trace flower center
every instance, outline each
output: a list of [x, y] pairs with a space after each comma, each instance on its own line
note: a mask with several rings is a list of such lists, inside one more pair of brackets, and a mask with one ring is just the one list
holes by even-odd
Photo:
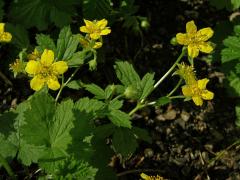
[[39, 71], [39, 75], [42, 76], [40, 77], [44, 79], [53, 77], [54, 76], [55, 76], [54, 70], [52, 66], [50, 66], [52, 65], [48, 66], [41, 64], [40, 70]]

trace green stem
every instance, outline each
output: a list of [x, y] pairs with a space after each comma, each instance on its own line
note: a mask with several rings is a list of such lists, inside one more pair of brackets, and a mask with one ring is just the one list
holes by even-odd
[[185, 54], [185, 48], [184, 50], [183, 48], [181, 53], [175, 62], [172, 66], [159, 80], [154, 86], [154, 90], [155, 89], [162, 83], [165, 78], [166, 80], [166, 78], [174, 69]]
[[58, 93], [55, 99], [56, 104], [58, 100], [64, 87], [69, 83], [78, 71], [80, 68], [79, 66], [76, 70], [75, 68], [75, 70], [65, 83], [64, 82], [64, 78], [62, 78], [62, 84]]
[[15, 175], [12, 170], [5, 158], [0, 154], [0, 162], [7, 172], [9, 176], [15, 179], [16, 179], [15, 176]]
[[128, 114], [129, 114], [129, 116], [133, 115], [134, 113], [140, 109], [141, 109], [146, 106], [146, 104], [138, 103], [135, 108], [131, 110]]
[[182, 82], [182, 78], [180, 79], [179, 80], [177, 84], [174, 88], [167, 96], [168, 97], [169, 97], [178, 89]]
[[187, 98], [184, 96], [180, 95], [178, 96], [173, 96], [169, 97], [170, 99], [174, 99]]

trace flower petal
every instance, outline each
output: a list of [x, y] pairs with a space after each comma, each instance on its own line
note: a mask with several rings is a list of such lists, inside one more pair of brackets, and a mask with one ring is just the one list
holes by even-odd
[[101, 29], [100, 35], [106, 35], [111, 33], [111, 29], [107, 28], [106, 28], [102, 30]]
[[179, 44], [184, 45], [188, 45], [189, 43], [189, 41], [186, 34], [182, 33], [178, 33], [176, 36], [176, 39]]
[[100, 38], [100, 34], [98, 33], [91, 33], [90, 36], [91, 39], [96, 40]]
[[85, 33], [89, 33], [89, 29], [85, 26], [81, 26], [80, 29], [81, 32]]
[[152, 178], [144, 173], [141, 173], [140, 175], [143, 180], [148, 180]]
[[55, 90], [59, 89], [60, 87], [60, 85], [57, 78], [55, 77], [56, 78], [52, 78], [47, 81], [47, 84], [50, 89]]
[[0, 37], [0, 42], [10, 42], [12, 38], [12, 35], [8, 32], [3, 32]]
[[206, 86], [209, 81], [209, 79], [205, 78], [204, 79], [198, 80], [197, 84], [198, 82], [198, 88], [202, 90], [205, 90], [206, 88]]
[[95, 26], [95, 24], [91, 21], [84, 19], [84, 22], [87, 28], [90, 27]]
[[202, 90], [201, 97], [205, 100], [210, 100], [214, 98], [214, 93], [210, 91], [206, 90], [204, 90], [203, 92]]
[[0, 23], [0, 33], [3, 33], [4, 31], [4, 29], [5, 23]]
[[27, 64], [25, 70], [28, 74], [33, 75], [38, 73], [40, 67], [40, 63], [38, 61], [30, 60]]
[[103, 20], [97, 21], [96, 26], [100, 28], [100, 29], [104, 29], [107, 25], [108, 21], [105, 19], [101, 19]]
[[39, 90], [44, 86], [45, 80], [40, 78], [40, 76], [34, 76], [32, 80], [30, 82], [30, 86], [33, 90], [38, 91]]
[[182, 87], [182, 92], [184, 96], [188, 97], [192, 97], [193, 95], [192, 89], [191, 86], [187, 85], [183, 86]]
[[200, 96], [193, 96], [192, 99], [194, 103], [198, 106], [202, 106], [203, 102], [203, 101]]
[[49, 66], [53, 63], [54, 59], [54, 52], [51, 50], [45, 49], [42, 55], [41, 54], [41, 58], [40, 62], [45, 66]]
[[186, 26], [186, 30], [187, 34], [195, 34], [197, 32], [197, 28], [193, 20], [188, 22], [187, 22]]
[[206, 53], [210, 53], [214, 50], [213, 49], [212, 45], [208, 42], [203, 42], [198, 45], [200, 46], [198, 46], [200, 51]]
[[214, 32], [210, 27], [208, 27], [206, 28], [201, 29], [197, 32], [197, 36], [196, 34], [198, 41], [206, 41], [213, 36]]
[[195, 44], [192, 44], [188, 45], [188, 56], [191, 56], [189, 57], [194, 58], [198, 56], [199, 55], [199, 51], [198, 46], [195, 45]]
[[68, 69], [68, 66], [66, 62], [64, 61], [56, 61], [58, 62], [54, 62], [52, 65], [54, 70], [57, 74], [61, 74], [65, 73]]
[[93, 47], [94, 49], [98, 49], [98, 48], [102, 47], [102, 42], [95, 42], [95, 43]]

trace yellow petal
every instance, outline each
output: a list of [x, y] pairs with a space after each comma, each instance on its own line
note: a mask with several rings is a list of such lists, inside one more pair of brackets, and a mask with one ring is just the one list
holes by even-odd
[[199, 50], [202, 52], [207, 53], [211, 53], [213, 50], [213, 48], [209, 42], [202, 42], [204, 43], [200, 43], [199, 46]]
[[106, 26], [108, 22], [106, 19], [101, 19], [103, 20], [97, 21], [96, 26], [100, 28], [100, 29], [104, 29]]
[[186, 85], [182, 87], [182, 92], [184, 96], [188, 97], [192, 97], [193, 96], [192, 87], [188, 85]]
[[90, 33], [90, 38], [94, 40], [96, 40], [100, 38], [100, 34], [98, 33], [92, 33], [91, 35]]
[[30, 60], [27, 64], [25, 70], [28, 74], [33, 75], [38, 73], [40, 67], [40, 63], [38, 61]]
[[0, 33], [3, 33], [4, 31], [4, 29], [5, 23], [0, 23]]
[[202, 90], [201, 97], [205, 100], [210, 100], [214, 98], [214, 93], [210, 91], [206, 90], [204, 90], [203, 92]]
[[40, 76], [34, 76], [32, 80], [30, 82], [30, 86], [33, 90], [38, 91], [39, 90], [44, 86], [45, 80], [40, 78]]
[[210, 27], [205, 28], [201, 29], [197, 32], [197, 36], [196, 34], [197, 37], [197, 40], [200, 41], [206, 41], [213, 36], [214, 32]]
[[10, 42], [12, 38], [12, 35], [11, 34], [7, 32], [3, 32], [0, 36], [0, 42]]
[[102, 42], [95, 42], [95, 43], [93, 47], [94, 49], [98, 49], [98, 48], [102, 47]]
[[198, 46], [194, 45], [195, 44], [192, 44], [188, 45], [188, 56], [191, 56], [189, 57], [194, 58], [198, 56], [199, 55], [199, 51]]
[[84, 19], [84, 24], [85, 22], [86, 27], [91, 27], [96, 25], [91, 21]]
[[59, 89], [60, 87], [60, 85], [56, 77], [54, 78], [52, 78], [47, 81], [47, 84], [50, 89], [55, 90]]
[[85, 33], [89, 33], [89, 31], [87, 27], [85, 26], [81, 26], [80, 29], [81, 32]]
[[58, 61], [52, 64], [52, 65], [54, 69], [54, 71], [58, 74], [62, 74], [66, 72], [68, 68], [68, 66], [66, 62], [64, 61]]
[[41, 57], [41, 60], [40, 60], [43, 65], [48, 66], [49, 66], [53, 63], [54, 59], [54, 52], [51, 50], [45, 49]]
[[182, 33], [178, 33], [176, 36], [176, 39], [179, 44], [184, 45], [188, 45], [189, 43], [189, 41], [186, 34]]
[[186, 30], [187, 34], [195, 34], [197, 32], [197, 28], [194, 22], [195, 21], [191, 21], [187, 22], [186, 26]]
[[198, 88], [202, 90], [205, 90], [206, 88], [206, 86], [209, 81], [209, 79], [205, 78], [204, 79], [198, 80], [197, 84], [198, 82]]
[[202, 106], [203, 102], [203, 101], [200, 96], [193, 96], [192, 99], [194, 103], [198, 106]]
[[140, 177], [145, 180], [149, 180], [151, 178], [149, 176], [144, 173], [142, 173], [141, 172]]
[[102, 30], [101, 29], [100, 35], [106, 35], [111, 33], [111, 29], [107, 28], [106, 28]]

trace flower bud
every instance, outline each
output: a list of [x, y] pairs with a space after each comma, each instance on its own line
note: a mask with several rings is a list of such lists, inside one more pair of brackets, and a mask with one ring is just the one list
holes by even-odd
[[124, 93], [125, 97], [129, 99], [137, 99], [138, 95], [138, 93], [136, 89], [137, 88], [131, 87], [133, 86], [129, 86], [125, 89]]

